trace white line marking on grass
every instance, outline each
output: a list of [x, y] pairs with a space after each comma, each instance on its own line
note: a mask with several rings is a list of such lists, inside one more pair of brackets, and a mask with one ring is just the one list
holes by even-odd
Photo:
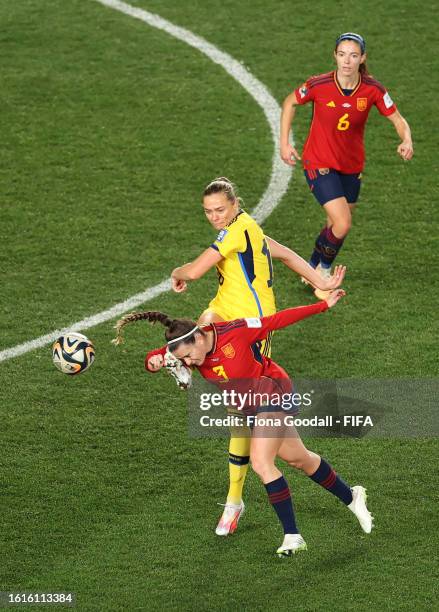
[[63, 333], [70, 331], [74, 331], [78, 332], [95, 326], [118, 316], [129, 310], [137, 307], [141, 304], [152, 299], [165, 292], [171, 290], [171, 285], [170, 278], [148, 289], [129, 298], [125, 301], [95, 315], [93, 315], [62, 329], [56, 330], [45, 335], [19, 345], [4, 350], [0, 352], [0, 362], [7, 360], [41, 347], [54, 341]]
[[[204, 39], [181, 27], [177, 26], [157, 15], [117, 0], [95, 0], [96, 2], [144, 22], [153, 27], [160, 29], [200, 51], [225, 70], [229, 74], [251, 95], [263, 110], [270, 127], [274, 144], [270, 182], [260, 201], [252, 212], [252, 216], [261, 224], [275, 208], [287, 190], [292, 171], [290, 167], [282, 162], [279, 155], [279, 130], [280, 108], [276, 101], [263, 84], [256, 78], [239, 62]], [[0, 351], [0, 362], [13, 358], [46, 345], [56, 340], [59, 335], [66, 331], [82, 331], [112, 319], [158, 296], [171, 288], [170, 281], [166, 280], [106, 310], [63, 328], [16, 346]]]

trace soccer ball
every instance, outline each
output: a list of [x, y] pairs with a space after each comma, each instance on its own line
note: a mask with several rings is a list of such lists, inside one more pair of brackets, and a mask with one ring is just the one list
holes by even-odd
[[93, 345], [89, 339], [82, 334], [74, 332], [68, 332], [57, 339], [53, 345], [52, 354], [54, 365], [62, 372], [69, 375], [74, 375], [85, 371], [93, 363], [95, 355], [95, 350]]

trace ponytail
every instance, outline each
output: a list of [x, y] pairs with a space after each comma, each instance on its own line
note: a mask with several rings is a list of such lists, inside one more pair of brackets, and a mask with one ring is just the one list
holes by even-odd
[[366, 62], [364, 62], [360, 64], [359, 69], [361, 76], [370, 76], [367, 67]]
[[[165, 334], [167, 342], [170, 342], [185, 335], [184, 342], [190, 344], [195, 342], [194, 334], [190, 334], [191, 331], [195, 333], [197, 331], [203, 334], [194, 321], [183, 319], [171, 319], [167, 314], [156, 311], [147, 311], [145, 312], [135, 312], [125, 315], [118, 321], [114, 327], [116, 330], [116, 337], [112, 340], [112, 344], [119, 345], [124, 341], [122, 333], [122, 328], [127, 324], [142, 320], [147, 320], [152, 323], [158, 322], [167, 328]], [[176, 349], [180, 342], [180, 340], [173, 343], [172, 349]]]

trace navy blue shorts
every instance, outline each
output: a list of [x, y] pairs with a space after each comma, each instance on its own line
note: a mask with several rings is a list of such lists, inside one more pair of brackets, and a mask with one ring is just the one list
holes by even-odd
[[332, 200], [341, 197], [345, 197], [348, 203], [353, 204], [357, 202], [359, 195], [361, 184], [361, 173], [348, 174], [344, 174], [333, 169], [323, 168], [321, 169], [304, 171], [305, 177], [312, 192], [321, 206]]

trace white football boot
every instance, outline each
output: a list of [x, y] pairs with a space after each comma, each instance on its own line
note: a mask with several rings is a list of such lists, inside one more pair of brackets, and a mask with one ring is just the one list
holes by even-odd
[[[332, 290], [323, 290], [315, 287], [314, 294], [319, 300], [325, 300], [330, 295], [331, 291]], [[329, 279], [331, 276], [331, 268], [327, 268], [323, 267], [319, 264], [316, 269], [316, 270], [320, 275], [323, 279]]]
[[189, 367], [186, 366], [181, 360], [177, 358], [168, 350], [167, 350], [164, 356], [164, 366], [169, 373], [174, 377], [179, 388], [186, 389], [191, 386], [192, 382], [192, 373]]
[[283, 542], [281, 546], [277, 549], [276, 554], [280, 557], [284, 557], [291, 556], [299, 551], [307, 550], [307, 546], [303, 538], [300, 534], [285, 534]]
[[373, 527], [373, 517], [367, 508], [366, 503], [367, 496], [365, 488], [361, 486], [354, 486], [352, 489], [353, 501], [347, 506], [356, 516], [362, 528], [365, 533], [370, 533]]
[[225, 503], [224, 510], [222, 515], [219, 521], [215, 531], [216, 535], [222, 536], [226, 536], [234, 533], [238, 525], [239, 520], [245, 510], [245, 506], [242, 500], [240, 504]]

